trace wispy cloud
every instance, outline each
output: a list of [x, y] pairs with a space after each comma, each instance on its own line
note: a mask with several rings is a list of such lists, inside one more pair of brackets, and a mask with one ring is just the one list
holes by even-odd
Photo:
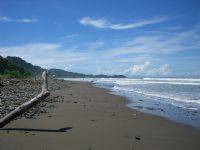
[[148, 19], [143, 20], [136, 22], [135, 22], [128, 24], [119, 23], [115, 24], [111, 23], [105, 19], [99, 18], [101, 19], [93, 19], [89, 17], [84, 17], [79, 20], [79, 22], [80, 24], [94, 27], [99, 28], [109, 29], [118, 30], [132, 29], [141, 27], [153, 24], [156, 24], [164, 22], [169, 20], [171, 18], [167, 17], [159, 17]]
[[35, 18], [27, 18], [15, 19], [3, 16], [0, 16], [0, 22], [5, 22], [3, 23], [7, 22], [11, 22], [22, 23], [35, 23], [39, 21], [39, 19]]
[[87, 56], [84, 54], [77, 52], [73, 52], [73, 50], [69, 49], [64, 49], [63, 50], [62, 45], [58, 44], [48, 43], [32, 43], [30, 44], [21, 45], [17, 46], [1, 47], [0, 48], [0, 55], [5, 56], [18, 56], [25, 59], [27, 61], [32, 63], [36, 65], [39, 65], [46, 68], [51, 68], [55, 67], [64, 69], [67, 66], [65, 65], [70, 65], [71, 63], [78, 62], [85, 60]]
[[12, 20], [10, 18], [2, 16], [0, 16], [0, 22], [10, 22]]
[[112, 49], [107, 50], [107, 55], [115, 57], [118, 56], [122, 55], [139, 54], [148, 54], [152, 55], [159, 54], [166, 55], [176, 53], [180, 51], [196, 49], [200, 49], [200, 37], [199, 33], [200, 29], [198, 27], [190, 30], [180, 32], [172, 33], [171, 32], [167, 33], [159, 33], [147, 35], [138, 36], [132, 39], [127, 40], [116, 47], [110, 48]]
[[75, 71], [92, 73], [113, 74], [119, 74], [124, 73], [132, 75], [135, 74], [160, 74], [164, 75], [168, 73], [172, 70], [173, 66], [168, 65], [169, 62], [165, 62], [165, 60], [161, 60], [163, 57], [166, 58], [175, 54], [181, 51], [188, 51], [196, 49], [200, 49], [200, 42], [199, 27], [194, 27], [189, 30], [175, 32], [171, 32], [145, 33], [141, 36], [135, 36], [131, 38], [127, 39], [121, 38], [121, 40], [112, 42], [107, 41], [97, 40], [92, 42], [90, 41], [85, 41], [81, 43], [74, 43], [68, 48], [66, 48], [66, 45], [61, 43], [31, 43], [23, 45], [14, 46], [10, 46], [0, 47], [0, 55], [7, 56], [9, 55], [14, 56], [19, 56], [32, 63], [44, 67], [51, 68], [53, 67]]
[[129, 24], [114, 24], [110, 25], [110, 27], [111, 29], [120, 30], [126, 29], [137, 28], [153, 24], [155, 24], [167, 21], [168, 20], [170, 19], [167, 17], [160, 17], [158, 18], [154, 18], [141, 21]]
[[34, 23], [40, 21], [36, 18], [28, 19], [29, 18], [24, 18], [22, 19], [17, 19], [16, 22], [23, 23]]

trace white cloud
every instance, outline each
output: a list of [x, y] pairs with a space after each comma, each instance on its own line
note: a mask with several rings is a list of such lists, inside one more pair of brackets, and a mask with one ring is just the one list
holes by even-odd
[[7, 17], [1, 16], [0, 17], [0, 22], [7, 22], [11, 21], [11, 19]]
[[64, 70], [69, 71], [71, 71], [72, 67], [72, 65], [67, 65], [64, 69]]
[[135, 76], [140, 76], [138, 75], [145, 76], [160, 76], [167, 75], [171, 73], [171, 67], [167, 64], [166, 64], [159, 66], [155, 67], [150, 61], [147, 61], [142, 64], [134, 64], [132, 67], [124, 69], [124, 67], [123, 66], [119, 67], [111, 66], [97, 67], [96, 72], [94, 73], [98, 74], [115, 75], [113, 74], [118, 75]]
[[155, 24], [167, 21], [168, 20], [170, 19], [167, 17], [160, 17], [149, 19], [144, 20], [128, 24], [123, 24], [119, 23], [117, 24], [113, 24], [109, 22], [105, 19], [99, 18], [101, 19], [93, 19], [89, 17], [84, 17], [79, 20], [80, 25], [81, 24], [91, 26], [98, 28], [110, 29], [117, 30], [121, 30], [137, 28], [153, 24]]
[[39, 19], [35, 18], [28, 18], [14, 19], [8, 17], [2, 16], [0, 16], [0, 22], [11, 22], [24, 23], [35, 23], [39, 21]]
[[157, 69], [157, 72], [162, 74], [165, 75], [166, 75], [171, 72], [171, 69], [169, 65], [167, 64], [164, 65]]
[[128, 69], [124, 70], [124, 74], [131, 75], [166, 75], [170, 73], [171, 71], [171, 69], [169, 65], [167, 64], [165, 64], [157, 68], [152, 66], [151, 64], [152, 63], [148, 61], [143, 64], [137, 65], [139, 64], [132, 65], [134, 66]]
[[104, 19], [92, 19], [89, 17], [84, 17], [80, 19], [79, 22], [80, 23], [84, 25], [87, 25], [99, 28], [106, 28], [107, 26], [107, 21]]
[[24, 18], [22, 19], [17, 19], [16, 22], [23, 23], [34, 23], [40, 21], [36, 18], [28, 19], [29, 18]]
[[146, 62], [142, 65], [133, 65], [132, 69], [131, 67], [132, 70], [130, 70], [134, 73], [142, 73], [148, 70], [150, 65], [150, 64], [149, 60], [148, 62]]
[[137, 74], [146, 74], [148, 70], [149, 72], [150, 68], [150, 62], [148, 61], [143, 64], [137, 65], [136, 64], [134, 65], [130, 68], [124, 70], [124, 73], [127, 74], [134, 74], [132, 75]]

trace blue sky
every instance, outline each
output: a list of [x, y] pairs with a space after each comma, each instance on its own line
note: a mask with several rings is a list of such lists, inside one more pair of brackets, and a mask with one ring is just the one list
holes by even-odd
[[0, 0], [0, 55], [7, 56], [7, 55], [18, 56], [34, 64], [47, 68], [58, 68], [76, 72], [99, 74], [124, 74], [130, 76], [141, 75], [152, 76], [158, 76], [163, 75], [167, 76], [176, 75], [200, 75], [200, 8], [200, 0], [116, 0], [50, 0]]

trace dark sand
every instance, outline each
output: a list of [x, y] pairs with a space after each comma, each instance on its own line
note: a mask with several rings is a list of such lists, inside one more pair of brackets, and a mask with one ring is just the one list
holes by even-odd
[[[139, 112], [125, 107], [126, 101], [124, 98], [110, 94], [105, 89], [97, 88], [88, 83], [74, 82], [67, 82], [70, 87], [53, 92], [52, 95], [64, 95], [64, 102], [55, 104], [56, 108], [49, 110], [49, 113], [40, 115], [37, 119], [31, 119], [21, 118], [4, 127], [4, 130], [0, 130], [0, 150], [78, 150], [157, 150], [200, 150], [200, 130], [181, 124], [173, 122], [163, 118]], [[56, 132], [61, 128], [70, 129], [66, 132]], [[6, 130], [6, 128], [11, 128], [11, 130]]]

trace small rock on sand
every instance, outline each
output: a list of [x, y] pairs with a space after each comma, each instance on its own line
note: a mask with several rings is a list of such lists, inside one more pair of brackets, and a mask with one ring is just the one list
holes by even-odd
[[137, 140], [141, 140], [141, 137], [139, 136], [135, 136], [136, 141]]

